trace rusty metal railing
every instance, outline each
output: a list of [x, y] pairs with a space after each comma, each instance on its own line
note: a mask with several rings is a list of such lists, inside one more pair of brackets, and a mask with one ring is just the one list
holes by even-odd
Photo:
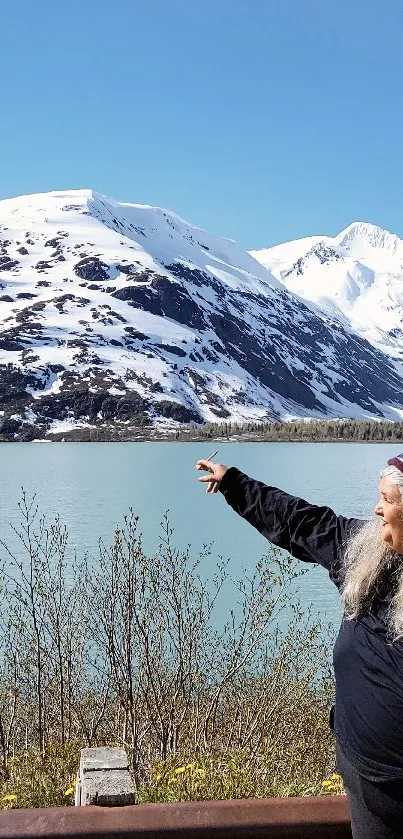
[[345, 796], [321, 796], [277, 799], [250, 799], [227, 801], [213, 801], [160, 804], [145, 804], [126, 807], [103, 808], [98, 806], [15, 810], [5, 811], [0, 814], [0, 839], [63, 839], [151, 839], [251, 839], [257, 837], [266, 837], [270, 839], [351, 839], [349, 816]]

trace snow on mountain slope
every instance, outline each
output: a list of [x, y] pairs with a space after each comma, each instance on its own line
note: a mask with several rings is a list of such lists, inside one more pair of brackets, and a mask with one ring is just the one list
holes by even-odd
[[249, 252], [257, 261], [266, 267], [270, 264], [271, 266], [270, 271], [276, 276], [281, 278], [281, 274], [282, 270], [288, 270], [291, 264], [297, 261], [302, 253], [306, 253], [310, 251], [312, 247], [322, 241], [326, 241], [326, 237], [315, 236], [311, 236], [277, 245], [267, 249], [253, 250]]
[[[206, 421], [279, 418], [289, 416], [385, 416], [399, 419], [403, 412], [403, 368], [327, 314], [315, 311], [283, 286], [269, 270], [233, 242], [211, 235], [161, 208], [116, 202], [87, 189], [25, 196], [0, 202], [0, 433], [7, 439], [31, 439], [73, 426], [144, 426]], [[387, 242], [388, 254], [395, 259], [397, 249]], [[308, 247], [323, 247], [315, 238]]]
[[403, 241], [395, 235], [374, 225], [359, 222], [352, 224], [335, 237], [312, 237], [257, 251], [251, 251], [251, 255], [267, 268], [292, 292], [313, 303], [326, 313], [340, 319], [342, 323], [370, 341], [373, 345], [395, 358], [403, 359]]

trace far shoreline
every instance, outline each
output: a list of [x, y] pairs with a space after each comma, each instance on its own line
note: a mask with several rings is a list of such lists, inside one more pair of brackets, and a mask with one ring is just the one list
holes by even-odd
[[219, 444], [224, 442], [253, 443], [386, 443], [403, 446], [403, 422], [382, 419], [369, 420], [333, 419], [328, 420], [304, 419], [297, 419], [283, 422], [275, 421], [260, 422], [252, 421], [241, 423], [230, 422], [214, 423], [167, 428], [163, 430], [152, 426], [113, 422], [91, 425], [73, 426], [52, 432], [44, 425], [37, 427], [24, 422], [18, 430], [8, 434], [0, 434], [0, 442], [11, 443], [15, 442], [44, 443], [69, 442], [87, 443], [92, 442], [110, 442], [206, 443]]

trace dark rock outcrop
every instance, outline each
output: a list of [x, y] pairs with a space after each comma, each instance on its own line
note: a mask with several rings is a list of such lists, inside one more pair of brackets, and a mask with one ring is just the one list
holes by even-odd
[[95, 281], [93, 282], [100, 281], [109, 280], [110, 278], [109, 266], [101, 261], [98, 257], [92, 256], [94, 257], [85, 257], [75, 264], [74, 269], [75, 274], [80, 278], [84, 280]]
[[126, 301], [132, 306], [140, 308], [153, 314], [169, 318], [182, 324], [197, 329], [204, 329], [206, 325], [204, 310], [196, 304], [191, 296], [184, 287], [170, 281], [167, 277], [155, 276], [148, 285], [140, 286], [127, 286], [115, 292], [112, 297]]
[[8, 255], [0, 256], [0, 271], [10, 271], [18, 267], [20, 263], [16, 260], [11, 259]]
[[180, 423], [199, 423], [203, 422], [202, 416], [198, 413], [196, 409], [191, 409], [179, 403], [168, 400], [159, 401], [156, 405], [159, 415]]

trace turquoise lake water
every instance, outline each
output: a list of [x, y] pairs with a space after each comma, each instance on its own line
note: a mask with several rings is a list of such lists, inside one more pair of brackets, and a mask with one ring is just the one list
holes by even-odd
[[[10, 524], [17, 526], [19, 519], [18, 503], [22, 486], [30, 496], [35, 493], [40, 510], [50, 519], [58, 514], [68, 528], [71, 548], [79, 555], [83, 552], [95, 553], [99, 537], [112, 542], [115, 525], [120, 523], [130, 507], [137, 513], [146, 548], [151, 552], [156, 549], [161, 531], [159, 525], [167, 509], [175, 533], [174, 542], [179, 549], [190, 544], [196, 553], [205, 542], [213, 543], [211, 559], [204, 569], [206, 574], [213, 576], [217, 556], [231, 557], [230, 570], [235, 577], [250, 569], [268, 549], [268, 542], [229, 508], [221, 495], [206, 495], [194, 467], [196, 459], [207, 456], [218, 447], [216, 461], [236, 466], [251, 476], [317, 503], [327, 503], [339, 513], [365, 518], [370, 515], [376, 502], [380, 471], [389, 457], [398, 452], [398, 446], [386, 444], [230, 443], [105, 443], [3, 444], [0, 448], [3, 493], [0, 508], [0, 539], [12, 545], [14, 538]], [[304, 602], [313, 604], [318, 613], [337, 623], [339, 612], [336, 592], [323, 569], [315, 568], [301, 582], [301, 596]]]

